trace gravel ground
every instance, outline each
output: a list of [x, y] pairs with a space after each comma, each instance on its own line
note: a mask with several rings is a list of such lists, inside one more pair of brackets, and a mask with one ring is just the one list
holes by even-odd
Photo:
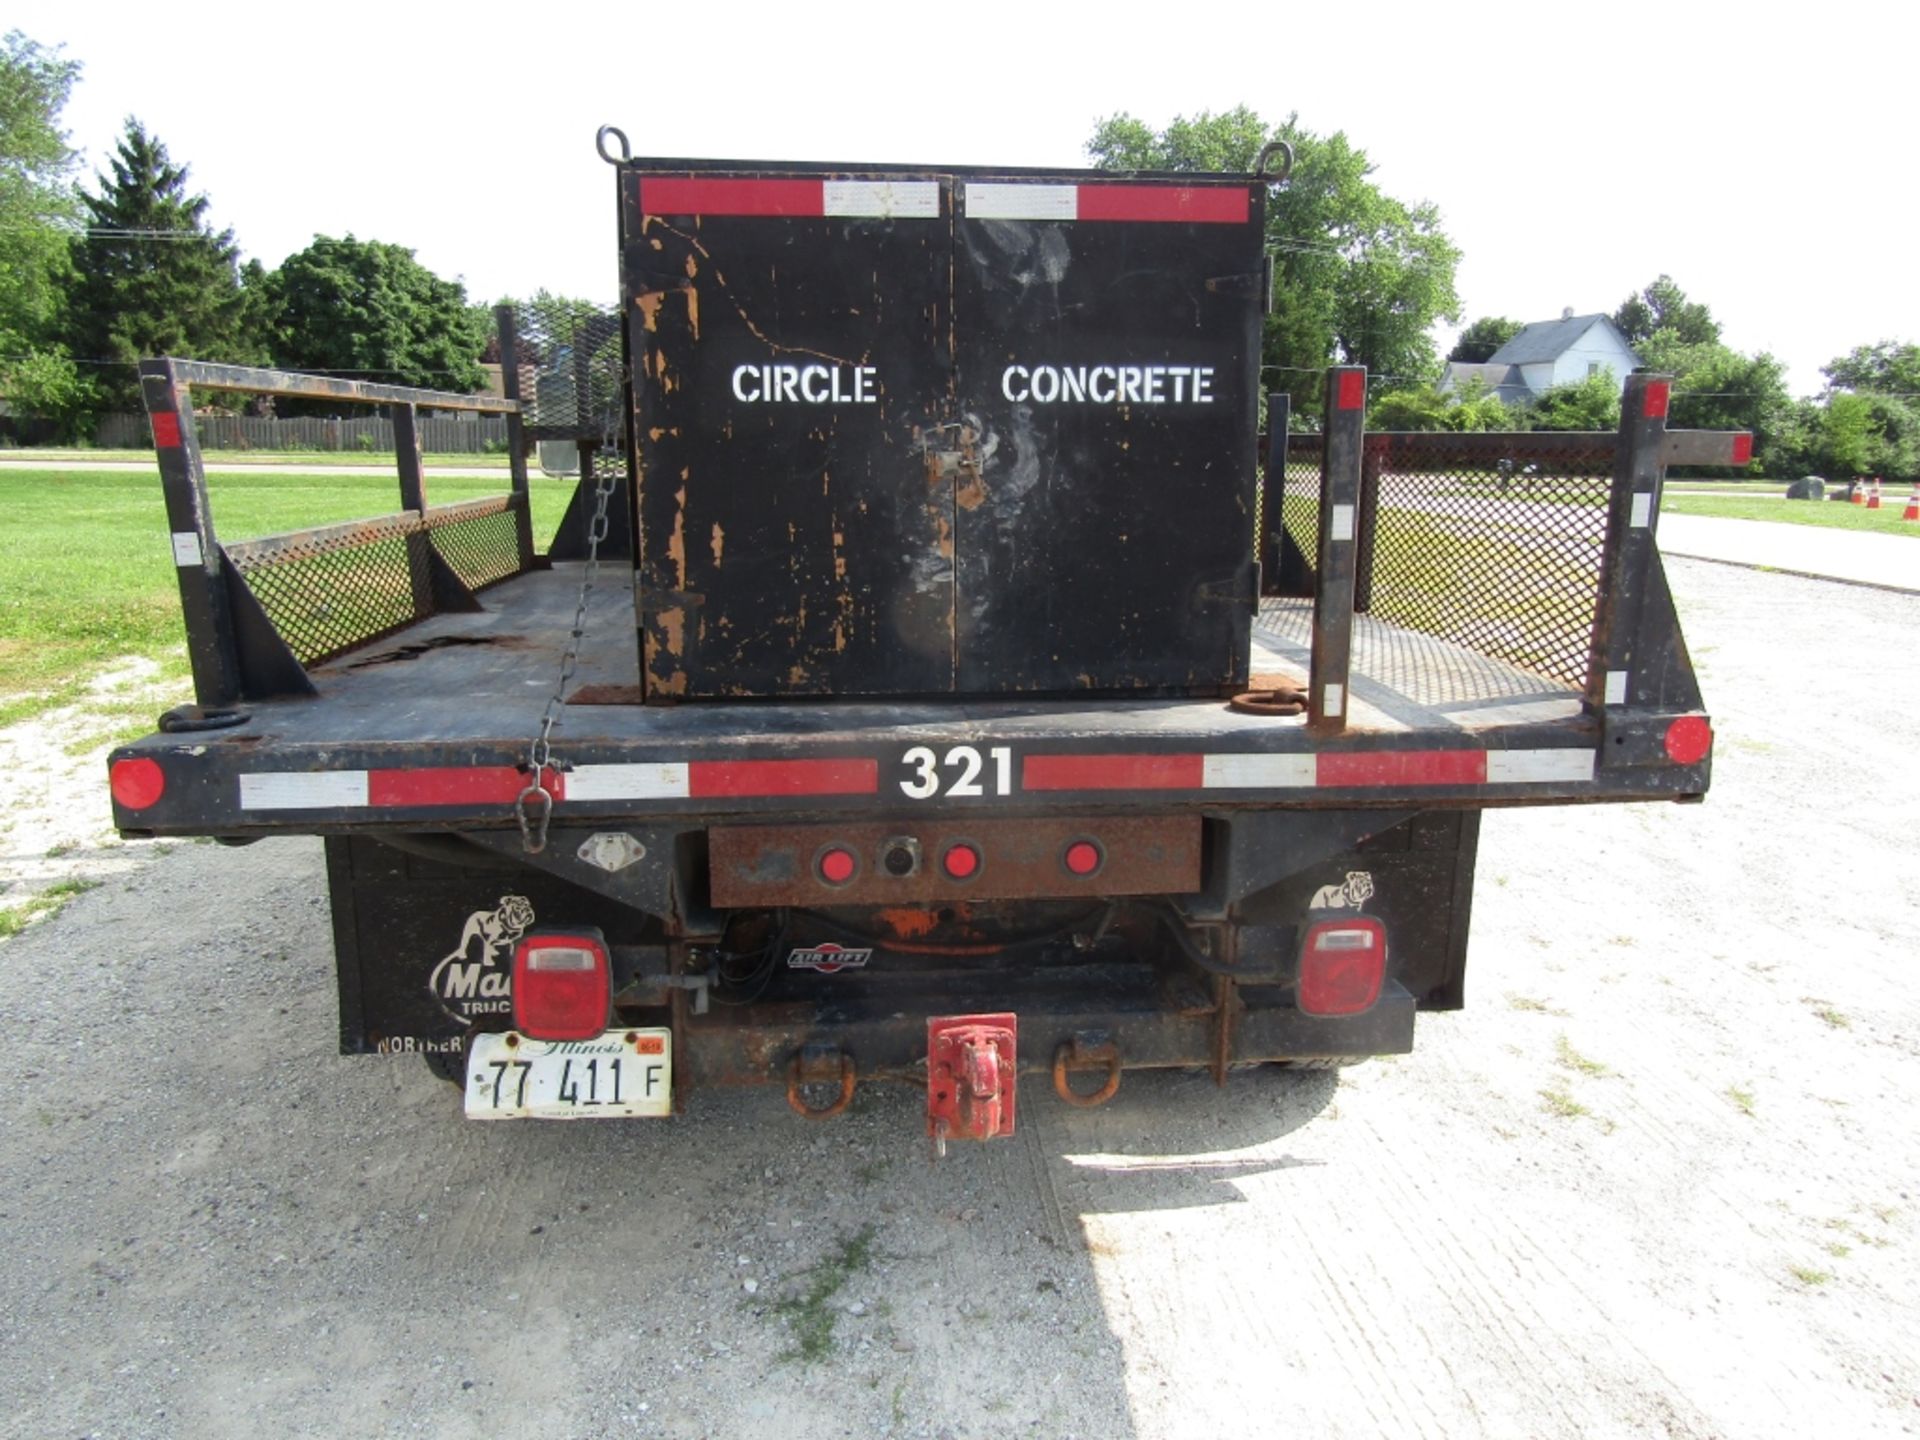
[[915, 1094], [872, 1087], [839, 1122], [805, 1125], [772, 1093], [702, 1095], [679, 1121], [567, 1126], [471, 1126], [416, 1058], [338, 1058], [318, 842], [291, 839], [243, 849], [106, 845], [99, 754], [68, 756], [36, 731], [0, 734], [0, 758], [35, 780], [0, 839], [15, 892], [67, 875], [101, 883], [0, 946], [0, 1009], [15, 1022], [9, 1103], [0, 1112], [0, 1431], [29, 1436], [467, 1435], [507, 1425], [545, 1436], [1219, 1436], [1859, 1436], [1920, 1433], [1919, 1008], [1914, 986], [1920, 763], [1899, 739], [1920, 709], [1920, 598], [1677, 560], [1670, 567], [1721, 736], [1708, 804], [1499, 812], [1485, 824], [1466, 1012], [1424, 1018], [1415, 1054], [1334, 1076], [1241, 1072], [1222, 1093], [1198, 1075], [1131, 1076], [1108, 1108], [1078, 1113], [1029, 1087], [1017, 1140], [926, 1162]]

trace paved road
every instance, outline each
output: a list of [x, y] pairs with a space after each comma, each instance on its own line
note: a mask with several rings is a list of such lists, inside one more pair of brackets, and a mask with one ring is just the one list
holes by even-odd
[[1920, 593], [1920, 538], [1840, 530], [1778, 522], [1703, 517], [1666, 513], [1659, 519], [1658, 542], [1663, 555], [1690, 557]]
[[[1920, 598], [1675, 559], [1669, 570], [1720, 737], [1707, 804], [1524, 809], [1486, 817], [1465, 1012], [1424, 1017], [1414, 1055], [1332, 1075], [1131, 1076], [1104, 1110], [1068, 1111], [1039, 1086], [1023, 1091], [1018, 1138], [927, 1164], [919, 1095], [871, 1086], [839, 1122], [808, 1126], [773, 1093], [708, 1093], [671, 1123], [471, 1125], [415, 1058], [340, 1058], [318, 842], [105, 848], [99, 758], [67, 755], [64, 734], [24, 733], [0, 864], [68, 868], [100, 886], [0, 946], [0, 1011], [12, 1019], [0, 1132], [0, 1433], [28, 1436], [456, 1436], [510, 1430], [545, 1436], [1215, 1437], [1913, 1437], [1920, 1424], [1920, 999], [1911, 980], [1920, 901], [1909, 872], [1920, 776], [1884, 744], [1920, 709], [1920, 667], [1892, 664], [1920, 625]], [[1821, 676], [1817, 725], [1781, 677]], [[72, 830], [34, 830], [34, 805]]]

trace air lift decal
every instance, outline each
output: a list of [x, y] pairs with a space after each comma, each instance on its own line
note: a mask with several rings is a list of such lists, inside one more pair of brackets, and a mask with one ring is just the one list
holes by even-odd
[[524, 895], [503, 895], [495, 909], [472, 912], [467, 919], [456, 947], [440, 960], [430, 976], [429, 987], [442, 1010], [463, 1024], [471, 1025], [478, 1017], [511, 1013], [511, 959], [513, 945], [536, 921], [533, 906]]
[[811, 969], [823, 974], [833, 974], [844, 969], [865, 967], [873, 953], [872, 948], [847, 948], [832, 942], [825, 942], [816, 946], [796, 949], [790, 952], [787, 961], [789, 968]]

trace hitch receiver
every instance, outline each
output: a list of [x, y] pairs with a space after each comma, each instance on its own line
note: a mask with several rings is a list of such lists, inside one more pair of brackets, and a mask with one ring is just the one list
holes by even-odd
[[928, 1135], [933, 1139], [936, 1155], [943, 1155], [948, 1139], [983, 1140], [1014, 1134], [1017, 1066], [1017, 1018], [1012, 1012], [928, 1018]]

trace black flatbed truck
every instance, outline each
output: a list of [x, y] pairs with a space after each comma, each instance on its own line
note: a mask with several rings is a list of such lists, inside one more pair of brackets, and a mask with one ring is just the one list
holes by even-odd
[[[707, 1085], [777, 1082], [803, 1115], [836, 1114], [869, 1079], [923, 1083], [936, 1140], [1009, 1133], [1018, 1073], [1042, 1071], [1070, 1104], [1106, 1101], [1128, 1067], [1332, 1064], [1411, 1049], [1416, 1011], [1461, 1006], [1480, 812], [1510, 805], [1699, 799], [1709, 784], [1711, 737], [1653, 539], [1665, 464], [1744, 462], [1746, 437], [1666, 431], [1667, 381], [1629, 377], [1618, 435], [1396, 435], [1365, 432], [1365, 372], [1330, 370], [1320, 431], [1290, 435], [1284, 394], [1256, 440], [1263, 199], [1271, 178], [635, 161], [617, 155], [624, 296], [614, 317], [500, 315], [504, 397], [458, 396], [164, 358], [142, 365], [182, 589], [197, 700], [109, 758], [117, 825], [125, 835], [324, 836], [345, 1053], [424, 1053], [478, 1116], [664, 1114]], [[220, 541], [192, 426], [195, 388], [316, 396], [388, 408], [399, 447], [399, 513], [260, 541]], [[495, 499], [431, 506], [413, 435], [422, 408], [504, 413], [513, 455], [510, 490]], [[527, 451], [552, 439], [576, 445], [582, 478], [545, 555], [532, 542]]]

